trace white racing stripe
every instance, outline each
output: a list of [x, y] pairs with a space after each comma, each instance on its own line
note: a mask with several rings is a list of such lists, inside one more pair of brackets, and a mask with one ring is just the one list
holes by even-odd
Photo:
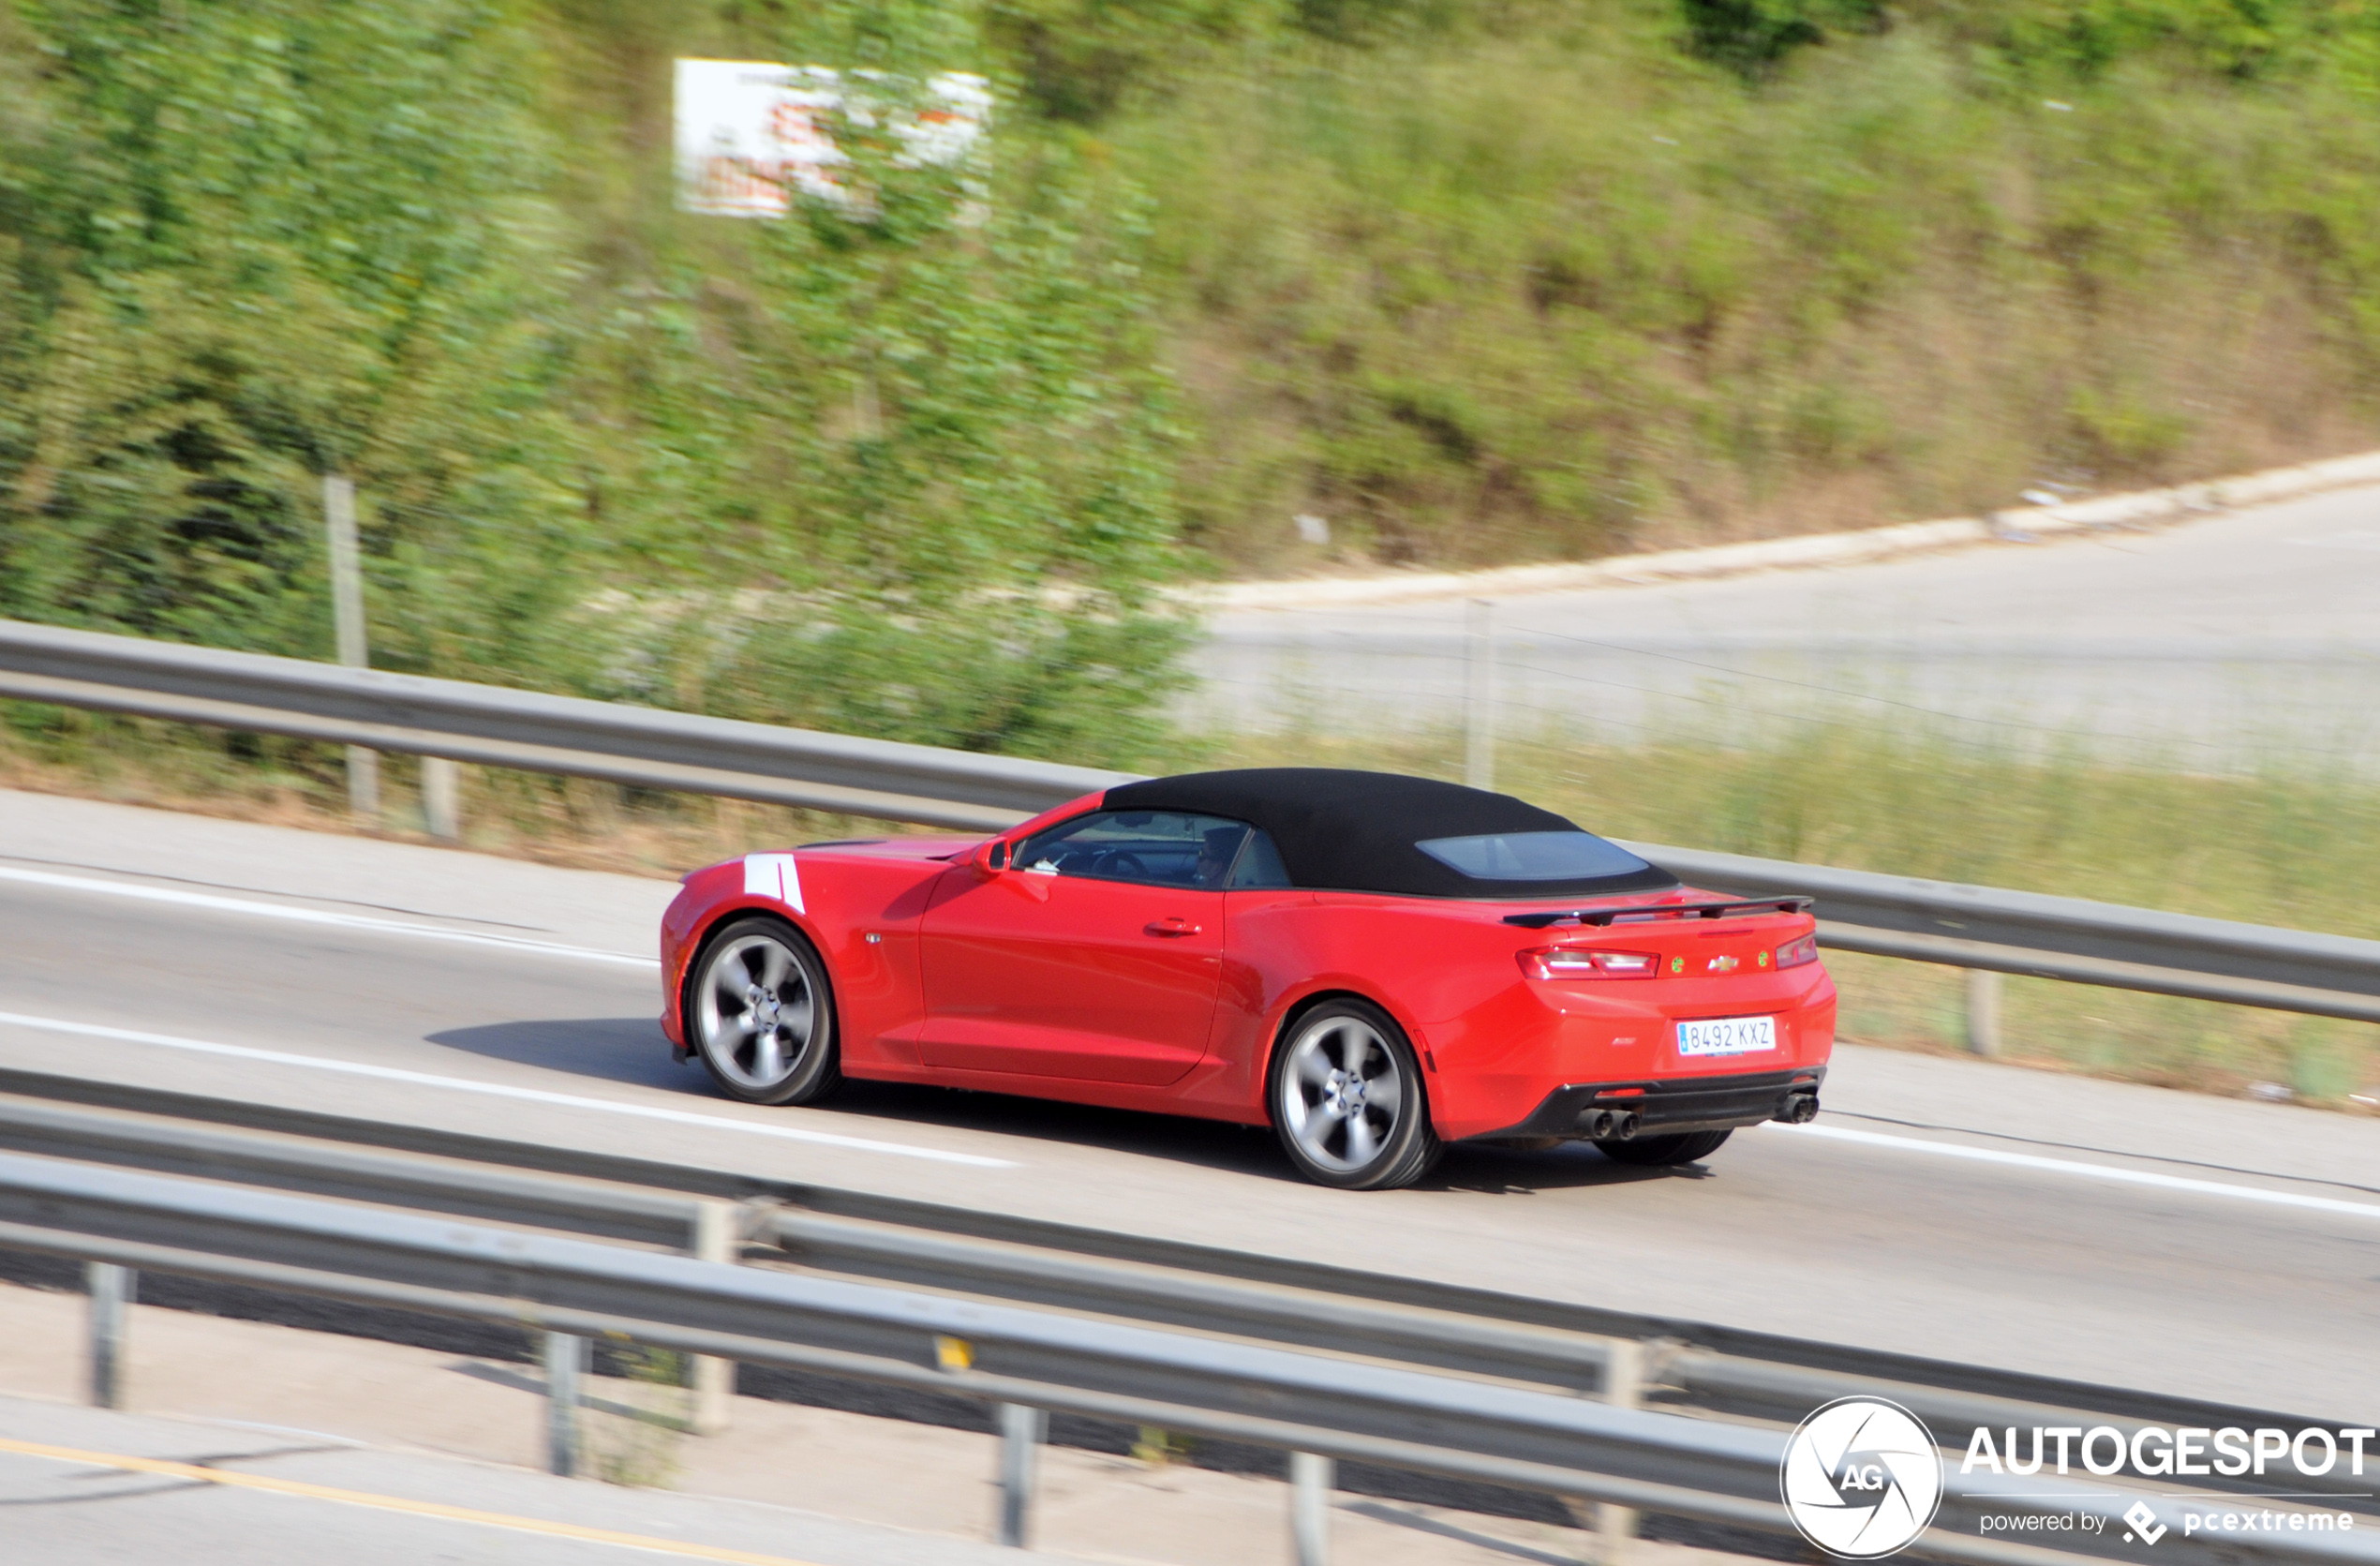
[[216, 1056], [325, 1071], [573, 1109], [579, 1109], [822, 1145], [981, 1168], [1018, 1168], [1012, 1160], [794, 1127], [766, 1125], [706, 1113], [577, 1096], [328, 1058], [303, 1055], [69, 1021], [0, 1011], [0, 1025], [31, 1029], [146, 1045]]
[[658, 957], [589, 948], [521, 937], [325, 911], [186, 890], [117, 882], [0, 866], [0, 880], [309, 924], [491, 947], [518, 951], [649, 968], [658, 966]]
[[1820, 1125], [1779, 1125], [1774, 1128], [1804, 1136], [2103, 1181], [2380, 1220], [2380, 1204], [2193, 1178], [2001, 1150]]

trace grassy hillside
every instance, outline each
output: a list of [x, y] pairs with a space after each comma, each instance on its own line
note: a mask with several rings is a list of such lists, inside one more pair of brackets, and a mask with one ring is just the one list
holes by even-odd
[[[333, 470], [361, 485], [377, 660], [409, 667], [947, 743], [1122, 760], [1152, 755], [1176, 645], [1153, 591], [1183, 572], [1261, 572], [1346, 559], [1477, 563], [1991, 507], [2036, 481], [2090, 486], [2214, 471], [2372, 442], [2380, 432], [2380, 12], [2353, 0], [423, 0], [401, 7], [308, 0], [10, 0], [0, 39], [0, 613], [321, 656], [329, 642], [315, 496]], [[821, 62], [913, 81], [939, 67], [984, 69], [1000, 87], [988, 224], [970, 223], [949, 172], [904, 170], [854, 128], [870, 202], [760, 225], [675, 212], [668, 168], [669, 59], [688, 52]], [[1299, 542], [1299, 513], [1331, 524], [1328, 546]]]
[[[1933, 0], [1891, 9], [1855, 0], [989, 0], [972, 16], [976, 61], [1002, 80], [1010, 140], [1063, 146], [1134, 186], [1148, 201], [1143, 278], [1157, 314], [1153, 348], [1179, 392], [1178, 516], [1197, 568], [1242, 574], [1350, 561], [1482, 563], [1844, 526], [1999, 507], [2043, 481], [2086, 488], [2206, 475], [2373, 443], [2380, 422], [2380, 12], [2317, 0]], [[573, 102], [635, 157], [607, 172], [609, 223], [635, 214], [651, 247], [666, 250], [658, 161], [669, 52], [756, 48], [749, 7], [564, 7]], [[1299, 542], [1299, 513], [1331, 523], [1329, 546]]]
[[669, 54], [707, 50], [879, 69], [892, 99], [979, 51], [969, 19], [946, 8], [734, 17], [695, 7], [546, 8], [503, 0], [417, 0], [402, 6], [265, 0], [154, 7], [104, 0], [25, 0], [1, 44], [0, 136], [0, 613], [317, 656], [329, 649], [318, 493], [327, 471], [357, 482], [378, 664], [982, 749], [1125, 756], [1147, 749], [1178, 631], [1150, 612], [1151, 589], [1175, 570], [1174, 448], [1148, 294], [1136, 279], [1146, 201], [1067, 137], [1010, 137], [987, 172], [988, 218], [973, 222], [962, 170], [903, 167], [884, 139], [845, 125], [854, 203], [811, 202], [779, 224], [684, 217], [672, 210], [666, 151]]
[[[1289, 526], [1302, 510], [1331, 520], [1336, 552], [1391, 561], [1497, 562], [1995, 509], [2043, 480], [2088, 488], [2199, 476], [2373, 442], [2380, 324], [2380, 154], [2369, 9], [2350, 36], [2298, 37], [2255, 56], [2237, 38], [2193, 37], [2184, 23], [2250, 26], [2247, 7], [2104, 7], [2138, 24], [2093, 36], [2088, 7], [2009, 3], [1956, 13], [1920, 5], [1791, 51], [1746, 75], [1692, 56], [1689, 7], [1580, 6], [1394, 29], [1378, 41], [1250, 51], [1112, 121], [1122, 157], [1161, 198], [1160, 255], [1176, 314], [1172, 355], [1199, 422], [1183, 493], [1190, 534], [1235, 570], [1320, 564]], [[2255, 11], [2274, 23], [2349, 14], [2285, 5]]]

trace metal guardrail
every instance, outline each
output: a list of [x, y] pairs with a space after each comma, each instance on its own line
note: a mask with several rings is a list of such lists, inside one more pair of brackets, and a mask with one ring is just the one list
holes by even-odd
[[665, 789], [785, 804], [917, 824], [991, 830], [1125, 779], [1125, 774], [823, 733], [613, 703], [0, 619], [0, 695]]
[[[717, 1171], [361, 1121], [9, 1068], [0, 1070], [0, 1147], [678, 1248], [701, 1232], [707, 1210], [737, 1201], [736, 1237], [811, 1271], [1286, 1346], [1361, 1352], [1394, 1364], [1708, 1412], [1725, 1418], [1793, 1421], [1832, 1398], [1864, 1393], [1888, 1396], [1944, 1427], [2109, 1424], [2128, 1436], [2138, 1427], [2304, 1427], [2320, 1420], [1572, 1305]], [[2303, 1482], [2350, 1510], [2376, 1512], [2369, 1481], [2343, 1475]], [[278, 1135], [226, 1126], [268, 1118]], [[70, 1098], [110, 1103], [108, 1110], [69, 1107]]]
[[[796, 805], [907, 823], [991, 830], [1126, 779], [1126, 774], [719, 719], [638, 707], [0, 620], [0, 695], [677, 790]], [[2104, 903], [1634, 843], [1627, 846], [1694, 884], [1736, 895], [1793, 894], [1818, 898], [1822, 941], [1843, 950], [2369, 1022], [2380, 1022], [2380, 942], [2236, 923]]]
[[[977, 1397], [1022, 1410], [1061, 1410], [1234, 1439], [1320, 1457], [1376, 1463], [1776, 1532], [1789, 1526], [1776, 1497], [1783, 1434], [1510, 1384], [957, 1296], [678, 1257], [597, 1243], [17, 1154], [0, 1154], [0, 1246], [488, 1320], [528, 1323], [565, 1337], [613, 1335], [657, 1346]], [[1982, 1566], [2019, 1566], [2075, 1554], [2120, 1559], [2119, 1519], [2139, 1496], [2090, 1482], [1951, 1471], [1940, 1518], [1911, 1553]], [[2177, 1528], [2159, 1556], [2207, 1566], [2260, 1560], [2316, 1563], [2380, 1562], [2380, 1535], [2369, 1530], [2201, 1534]], [[1984, 1514], [2098, 1516], [2100, 1534], [2053, 1533], [2059, 1551], [1985, 1537]], [[2222, 1499], [2178, 1497], [2159, 1496], [2165, 1515], [2237, 1512]], [[1029, 1417], [1002, 1420], [1015, 1439], [1031, 1440]]]
[[1738, 894], [1788, 892], [1816, 899], [1822, 945], [1864, 953], [2368, 1022], [2380, 1022], [2380, 941], [2268, 927], [2075, 899], [1643, 843], [1623, 844], [1694, 885]]

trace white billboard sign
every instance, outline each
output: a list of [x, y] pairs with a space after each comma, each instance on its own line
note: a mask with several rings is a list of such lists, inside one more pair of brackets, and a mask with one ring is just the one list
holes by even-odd
[[[676, 62], [674, 136], [681, 207], [690, 211], [736, 216], [782, 217], [797, 194], [840, 201], [848, 198], [840, 174], [848, 158], [832, 138], [838, 117], [865, 127], [877, 123], [868, 89], [876, 73], [855, 72], [849, 78], [824, 67], [789, 67], [763, 62], [680, 59]], [[983, 77], [945, 72], [928, 82], [925, 106], [892, 127], [904, 149], [896, 162], [907, 167], [953, 165], [963, 161], [976, 146], [989, 121], [992, 97]]]

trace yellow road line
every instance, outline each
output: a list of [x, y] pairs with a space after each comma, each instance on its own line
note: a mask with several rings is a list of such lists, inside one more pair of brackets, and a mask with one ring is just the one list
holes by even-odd
[[740, 1563], [744, 1566], [813, 1566], [808, 1562], [781, 1557], [363, 1492], [240, 1471], [164, 1460], [46, 1445], [0, 1438], [0, 1452], [52, 1460], [298, 1497], [341, 1504], [713, 1561]]

